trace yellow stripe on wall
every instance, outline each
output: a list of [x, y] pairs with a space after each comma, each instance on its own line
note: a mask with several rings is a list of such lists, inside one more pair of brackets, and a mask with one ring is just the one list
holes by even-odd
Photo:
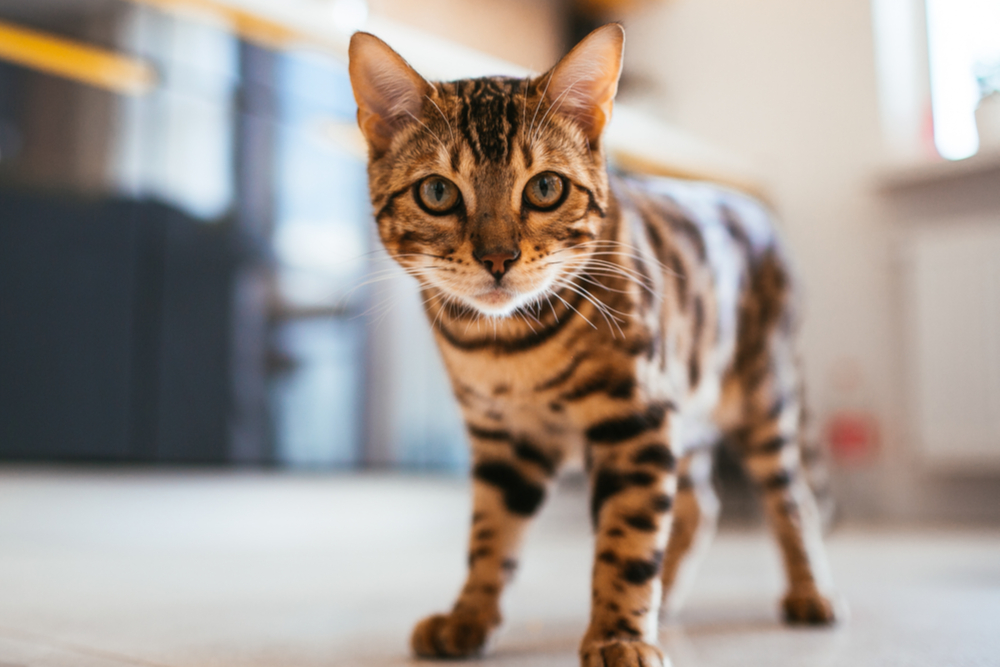
[[249, 11], [213, 0], [131, 0], [131, 2], [148, 5], [170, 13], [209, 16], [224, 23], [232, 32], [247, 41], [276, 50], [284, 49], [296, 43], [315, 41], [297, 30]]
[[29, 68], [67, 78], [122, 94], [141, 94], [150, 90], [157, 82], [156, 72], [148, 63], [76, 41], [52, 35], [0, 21], [0, 58]]

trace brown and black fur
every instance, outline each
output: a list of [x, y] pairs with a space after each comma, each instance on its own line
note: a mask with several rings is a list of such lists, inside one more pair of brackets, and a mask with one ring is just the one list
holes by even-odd
[[[419, 622], [412, 636], [413, 651], [422, 656], [458, 657], [477, 653], [500, 621], [500, 595], [516, 568], [523, 532], [542, 505], [563, 462], [583, 457], [591, 480], [590, 510], [596, 535], [591, 620], [580, 649], [583, 666], [655, 667], [665, 660], [655, 644], [661, 598], [675, 607], [693, 558], [713, 529], [718, 506], [710, 485], [710, 447], [724, 438], [736, 443], [750, 476], [758, 483], [782, 551], [789, 585], [782, 609], [789, 622], [828, 623], [835, 619], [820, 541], [818, 513], [802, 463], [802, 394], [794, 348], [795, 313], [791, 274], [764, 207], [745, 196], [708, 185], [608, 174], [600, 133], [609, 114], [614, 85], [595, 83], [592, 109], [578, 99], [565, 106], [567, 68], [597, 61], [606, 80], [616, 63], [591, 52], [620, 50], [620, 27], [606, 25], [545, 76], [526, 79], [495, 77], [446, 83], [426, 83], [378, 39], [360, 33], [352, 43], [352, 79], [360, 106], [359, 121], [370, 145], [370, 188], [379, 234], [390, 255], [420, 280], [426, 310], [464, 416], [473, 454], [474, 502], [466, 583], [451, 611]], [[533, 210], [523, 192], [531, 176], [552, 171], [565, 179], [563, 198], [552, 211]], [[446, 178], [460, 190], [460, 203], [446, 215], [434, 215], [422, 202], [418, 186], [432, 175]], [[384, 102], [385, 90], [400, 97]]]

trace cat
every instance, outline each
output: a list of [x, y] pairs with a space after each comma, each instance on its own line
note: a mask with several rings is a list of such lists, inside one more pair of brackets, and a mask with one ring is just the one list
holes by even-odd
[[712, 185], [608, 172], [602, 134], [611, 114], [623, 60], [624, 30], [616, 23], [593, 31], [551, 70], [535, 78], [492, 77], [429, 83], [378, 37], [360, 31], [351, 37], [349, 67], [359, 126], [368, 144], [370, 193], [378, 232], [387, 252], [419, 282], [428, 318], [463, 414], [472, 449], [473, 511], [466, 582], [451, 611], [423, 619], [411, 635], [412, 650], [421, 657], [461, 657], [477, 654], [500, 622], [499, 596], [517, 567], [522, 534], [542, 505], [563, 462], [582, 456], [591, 481], [590, 506], [596, 541], [590, 621], [579, 649], [583, 667], [661, 667], [669, 662], [655, 643], [661, 599], [675, 608], [692, 565], [714, 528], [718, 505], [710, 483], [712, 446], [723, 437], [734, 443], [750, 477], [758, 483], [783, 556], [789, 587], [782, 604], [787, 622], [828, 624], [837, 618], [821, 538], [821, 517], [809, 483], [802, 427], [802, 390], [794, 342], [796, 316], [790, 269], [765, 206], [747, 196]]

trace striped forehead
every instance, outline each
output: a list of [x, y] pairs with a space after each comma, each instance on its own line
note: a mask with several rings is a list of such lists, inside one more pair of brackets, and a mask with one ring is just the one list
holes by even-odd
[[470, 149], [477, 164], [485, 162], [507, 163], [524, 120], [527, 82], [521, 79], [497, 77], [463, 80], [437, 85], [451, 108], [456, 130]]

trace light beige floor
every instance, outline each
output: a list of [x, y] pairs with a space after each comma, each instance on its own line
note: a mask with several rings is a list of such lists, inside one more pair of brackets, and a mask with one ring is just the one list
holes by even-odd
[[[82, 472], [0, 468], [0, 667], [280, 667], [410, 665], [405, 643], [412, 623], [426, 612], [444, 609], [460, 584], [469, 509], [463, 482], [421, 477], [206, 473]], [[714, 545], [680, 622], [664, 628], [660, 639], [678, 667], [1000, 666], [1000, 531], [845, 528], [829, 539], [833, 568], [854, 617], [833, 630], [791, 630], [777, 623], [776, 600], [782, 588], [776, 553], [762, 531], [723, 531]], [[590, 550], [582, 490], [562, 491], [532, 534], [519, 578], [505, 606], [508, 624], [483, 664], [576, 666], [575, 648], [586, 623]]]

